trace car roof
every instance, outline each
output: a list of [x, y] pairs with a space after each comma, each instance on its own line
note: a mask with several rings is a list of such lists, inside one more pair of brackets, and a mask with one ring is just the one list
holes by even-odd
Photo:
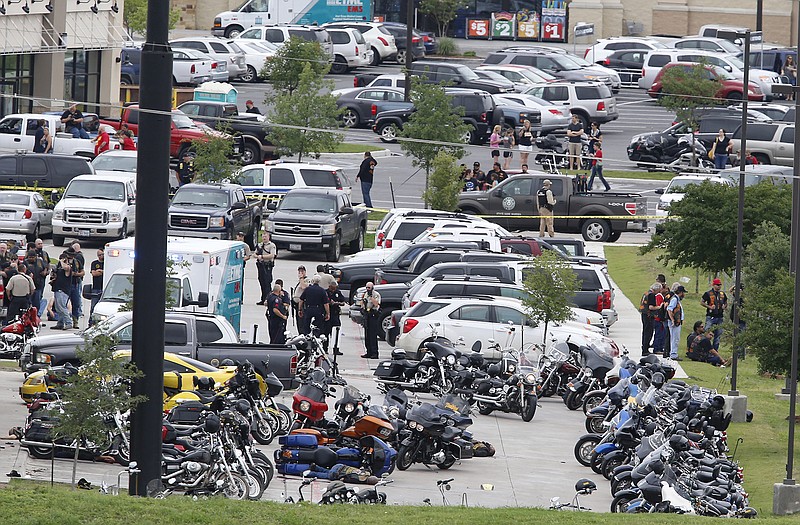
[[336, 166], [325, 164], [321, 164], [306, 162], [286, 162], [279, 160], [267, 161], [263, 163], [256, 163], [243, 166], [241, 167], [243, 168], [255, 166], [275, 167], [298, 168], [311, 168], [335, 171], [343, 168]]
[[318, 194], [341, 195], [339, 194], [345, 195], [347, 194], [346, 190], [341, 190], [333, 188], [321, 187], [310, 187], [306, 188], [296, 188], [290, 189], [288, 193], [295, 194]]
[[512, 297], [480, 295], [444, 295], [440, 296], [420, 298], [420, 302], [443, 302], [447, 304], [470, 302], [489, 302], [505, 305], [522, 306], [522, 301]]
[[133, 150], [109, 150], [102, 153], [94, 158], [98, 158], [102, 156], [125, 157], [137, 157], [139, 151]]
[[15, 194], [31, 196], [39, 193], [35, 191], [19, 190], [0, 190], [0, 194]]
[[84, 180], [107, 181], [109, 180], [117, 182], [125, 182], [135, 180], [136, 176], [136, 173], [130, 172], [123, 172], [106, 170], [102, 170], [95, 174], [85, 174], [79, 175], [71, 180]]

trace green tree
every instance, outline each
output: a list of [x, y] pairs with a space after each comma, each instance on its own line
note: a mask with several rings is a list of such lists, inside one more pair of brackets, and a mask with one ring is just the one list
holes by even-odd
[[292, 91], [279, 94], [275, 99], [270, 121], [273, 125], [268, 136], [270, 142], [276, 145], [281, 155], [296, 155], [299, 163], [304, 155], [313, 154], [317, 159], [322, 151], [332, 151], [343, 138], [343, 134], [331, 131], [338, 128], [341, 109], [337, 107], [336, 98], [328, 93], [320, 94], [320, 88], [329, 92], [333, 89], [333, 82], [323, 80], [322, 75], [309, 63], [305, 63], [298, 83]]
[[233, 143], [231, 138], [216, 132], [207, 132], [204, 139], [197, 139], [192, 142], [192, 149], [195, 154], [193, 165], [195, 174], [194, 181], [207, 183], [229, 181], [237, 184], [239, 164], [238, 160], [231, 160], [233, 156]]
[[125, 359], [114, 359], [115, 338], [106, 333], [93, 333], [91, 337], [87, 337], [83, 345], [77, 349], [77, 356], [82, 364], [79, 373], [72, 376], [70, 381], [60, 387], [61, 411], [58, 415], [58, 421], [53, 429], [54, 438], [75, 439], [75, 450], [71, 484], [75, 485], [76, 469], [80, 446], [92, 443], [102, 448], [112, 444], [107, 442], [108, 436], [107, 416], [117, 412], [124, 413], [135, 409], [137, 405], [145, 400], [145, 396], [131, 396], [129, 388], [130, 381], [143, 375]]
[[752, 243], [747, 247], [743, 267], [743, 279], [744, 287], [741, 317], [746, 324], [746, 329], [740, 333], [735, 344], [748, 349], [757, 356], [759, 372], [786, 373], [790, 370], [792, 334], [794, 280], [789, 271], [789, 263], [791, 247], [789, 235], [775, 224], [766, 222], [756, 227]]
[[321, 79], [330, 70], [330, 57], [322, 48], [318, 42], [309, 42], [293, 36], [274, 56], [268, 59], [260, 73], [261, 78], [267, 78], [275, 89], [281, 94], [291, 94], [299, 87], [304, 69], [309, 66], [316, 79]]
[[458, 9], [466, 7], [469, 3], [465, 0], [421, 0], [419, 6], [419, 12], [432, 16], [436, 21], [439, 31], [439, 36], [446, 36], [449, 24], [456, 18]]
[[[125, 0], [123, 11], [123, 24], [129, 36], [136, 34], [145, 34], [146, 30], [147, 14], [147, 6], [148, 0]], [[169, 28], [174, 29], [180, 17], [180, 9], [171, 9], [169, 17]]]
[[[663, 231], [654, 235], [648, 244], [641, 249], [643, 253], [658, 249], [664, 252], [659, 258], [662, 262], [680, 267], [691, 267], [712, 273], [729, 272], [734, 268], [737, 225], [738, 187], [704, 181], [701, 185], [688, 185], [683, 199], [673, 202], [670, 209], [670, 220], [664, 223]], [[771, 222], [788, 235], [790, 229], [791, 207], [791, 185], [776, 185], [762, 183], [746, 187], [743, 229], [743, 245], [746, 249], [753, 237], [756, 227], [763, 221]]]
[[460, 178], [460, 172], [457, 160], [454, 156], [444, 151], [440, 151], [434, 159], [428, 187], [423, 193], [423, 198], [427, 207], [438, 210], [453, 211], [457, 208], [459, 195], [462, 185]]
[[426, 192], [429, 185], [429, 178], [435, 157], [443, 151], [458, 160], [464, 156], [464, 148], [446, 144], [461, 143], [465, 142], [465, 137], [474, 133], [473, 129], [462, 121], [463, 107], [454, 108], [442, 85], [424, 83], [418, 77], [412, 78], [411, 99], [415, 109], [398, 135], [415, 141], [401, 141], [402, 150], [413, 157], [412, 164], [425, 170], [426, 176]]
[[576, 276], [567, 261], [558, 257], [553, 251], [548, 250], [533, 259], [524, 271], [524, 287], [528, 295], [524, 302], [531, 322], [538, 325], [544, 324], [543, 344], [547, 342], [547, 332], [549, 323], [566, 321], [572, 318], [572, 298], [578, 286]]
[[[688, 68], [680, 67], [672, 67], [667, 69], [662, 76], [662, 90], [659, 94], [659, 104], [676, 113], [676, 119], [685, 123], [695, 131], [698, 127], [700, 117], [707, 107], [723, 103], [721, 99], [716, 98], [716, 93], [721, 89], [721, 84], [717, 77], [711, 74], [704, 63], [699, 63]], [[692, 154], [692, 165], [695, 166], [699, 164], [694, 157], [694, 148]], [[695, 140], [693, 135], [691, 141]]]

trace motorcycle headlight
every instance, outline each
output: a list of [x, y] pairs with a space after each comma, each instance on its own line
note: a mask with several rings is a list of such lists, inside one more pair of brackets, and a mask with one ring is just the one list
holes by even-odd
[[510, 373], [514, 373], [516, 370], [516, 366], [513, 364], [509, 364], [508, 367], [508, 372]]
[[391, 418], [395, 419], [399, 417], [399, 408], [395, 407], [393, 407], [389, 410], [388, 414]]
[[455, 365], [456, 361], [456, 359], [454, 355], [448, 355], [446, 359], [447, 363], [450, 365]]
[[536, 375], [533, 373], [529, 373], [524, 376], [524, 382], [527, 384], [536, 384]]
[[213, 227], [224, 228], [225, 226], [225, 218], [223, 217], [213, 217], [209, 218], [209, 227]]
[[344, 408], [345, 412], [350, 413], [352, 413], [355, 409], [355, 405], [352, 403], [347, 403]]
[[416, 427], [417, 423], [414, 421], [409, 421], [408, 424], [408, 428], [412, 429], [412, 430]]
[[299, 407], [300, 411], [306, 412], [310, 410], [311, 406], [310, 402], [306, 400], [304, 400], [300, 402]]

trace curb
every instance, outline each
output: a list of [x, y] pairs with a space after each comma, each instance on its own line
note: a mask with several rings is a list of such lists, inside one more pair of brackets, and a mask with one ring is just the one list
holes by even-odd
[[[392, 152], [393, 151], [386, 149], [371, 152], [373, 157], [378, 158], [384, 158], [394, 156], [401, 156], [400, 154]], [[362, 157], [365, 152], [340, 153], [336, 153], [333, 152], [329, 153], [322, 153], [321, 155], [328, 157], [348, 157], [355, 156]]]

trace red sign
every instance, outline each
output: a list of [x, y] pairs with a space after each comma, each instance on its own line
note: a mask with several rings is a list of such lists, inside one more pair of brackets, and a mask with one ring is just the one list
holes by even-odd
[[469, 19], [467, 22], [467, 38], [489, 38], [490, 23], [490, 19]]
[[542, 40], [564, 40], [564, 25], [561, 23], [547, 22], [542, 25]]

